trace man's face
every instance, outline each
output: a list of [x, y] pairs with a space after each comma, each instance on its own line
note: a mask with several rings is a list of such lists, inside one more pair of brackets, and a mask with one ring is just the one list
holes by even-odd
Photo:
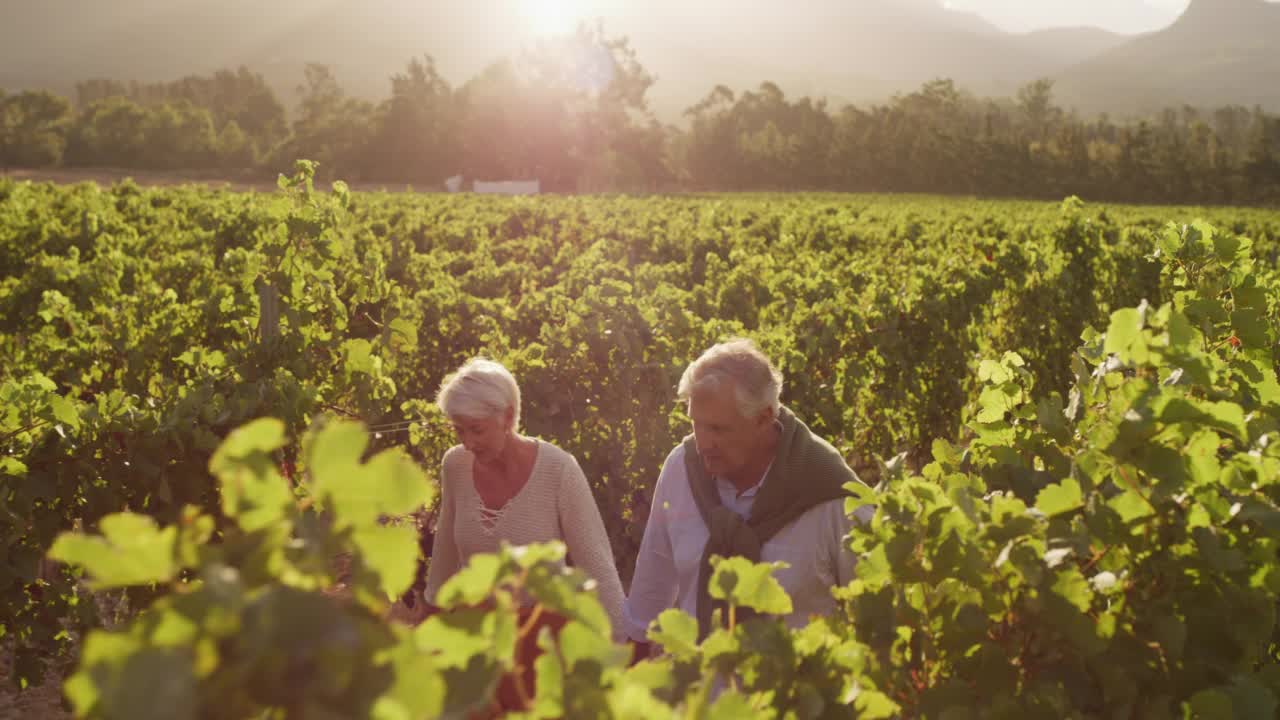
[[746, 466], [753, 456], [753, 452], [764, 443], [764, 433], [771, 427], [772, 413], [768, 408], [752, 418], [745, 417], [740, 413], [733, 386], [727, 382], [715, 387], [696, 390], [690, 395], [688, 411], [692, 420], [696, 446], [708, 474], [721, 477], [732, 476]]

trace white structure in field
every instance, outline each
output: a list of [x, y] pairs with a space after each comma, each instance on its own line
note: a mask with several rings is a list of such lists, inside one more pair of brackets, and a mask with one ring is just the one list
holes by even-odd
[[444, 183], [447, 191], [451, 193], [456, 193], [461, 190], [463, 182], [463, 177], [460, 175], [456, 175], [446, 179]]
[[540, 193], [540, 180], [522, 181], [501, 181], [493, 182], [476, 180], [473, 184], [473, 192], [480, 194], [519, 195], [534, 195]]

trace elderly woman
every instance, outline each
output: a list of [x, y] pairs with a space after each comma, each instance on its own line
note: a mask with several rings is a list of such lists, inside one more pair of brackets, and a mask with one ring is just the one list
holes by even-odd
[[523, 436], [518, 432], [521, 408], [520, 389], [510, 372], [498, 362], [480, 358], [471, 360], [443, 382], [436, 403], [450, 419], [461, 443], [443, 455], [438, 525], [424, 595], [432, 603], [442, 585], [476, 553], [496, 552], [502, 540], [517, 546], [560, 539], [567, 545], [569, 561], [597, 582], [600, 601], [612, 621], [615, 637], [623, 637], [623, 591], [601, 517], [581, 467], [572, 455], [543, 440]]

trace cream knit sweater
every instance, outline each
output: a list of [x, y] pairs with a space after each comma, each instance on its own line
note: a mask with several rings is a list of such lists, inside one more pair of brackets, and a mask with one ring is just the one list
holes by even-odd
[[597, 582], [599, 600], [611, 619], [615, 638], [623, 637], [623, 592], [603, 522], [585, 477], [574, 456], [546, 442], [539, 439], [536, 458], [526, 485], [497, 512], [486, 507], [475, 489], [472, 472], [474, 455], [458, 445], [447, 451], [442, 461], [441, 496], [437, 528], [424, 595], [427, 601], [433, 603], [441, 586], [464, 565], [473, 554], [498, 552], [501, 540], [516, 546], [561, 539], [567, 546], [568, 561]]

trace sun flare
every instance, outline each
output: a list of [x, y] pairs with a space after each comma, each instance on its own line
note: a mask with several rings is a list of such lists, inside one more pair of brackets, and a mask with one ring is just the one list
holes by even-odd
[[561, 35], [573, 32], [582, 17], [584, 8], [581, 0], [522, 0], [522, 13], [530, 31], [537, 35]]

